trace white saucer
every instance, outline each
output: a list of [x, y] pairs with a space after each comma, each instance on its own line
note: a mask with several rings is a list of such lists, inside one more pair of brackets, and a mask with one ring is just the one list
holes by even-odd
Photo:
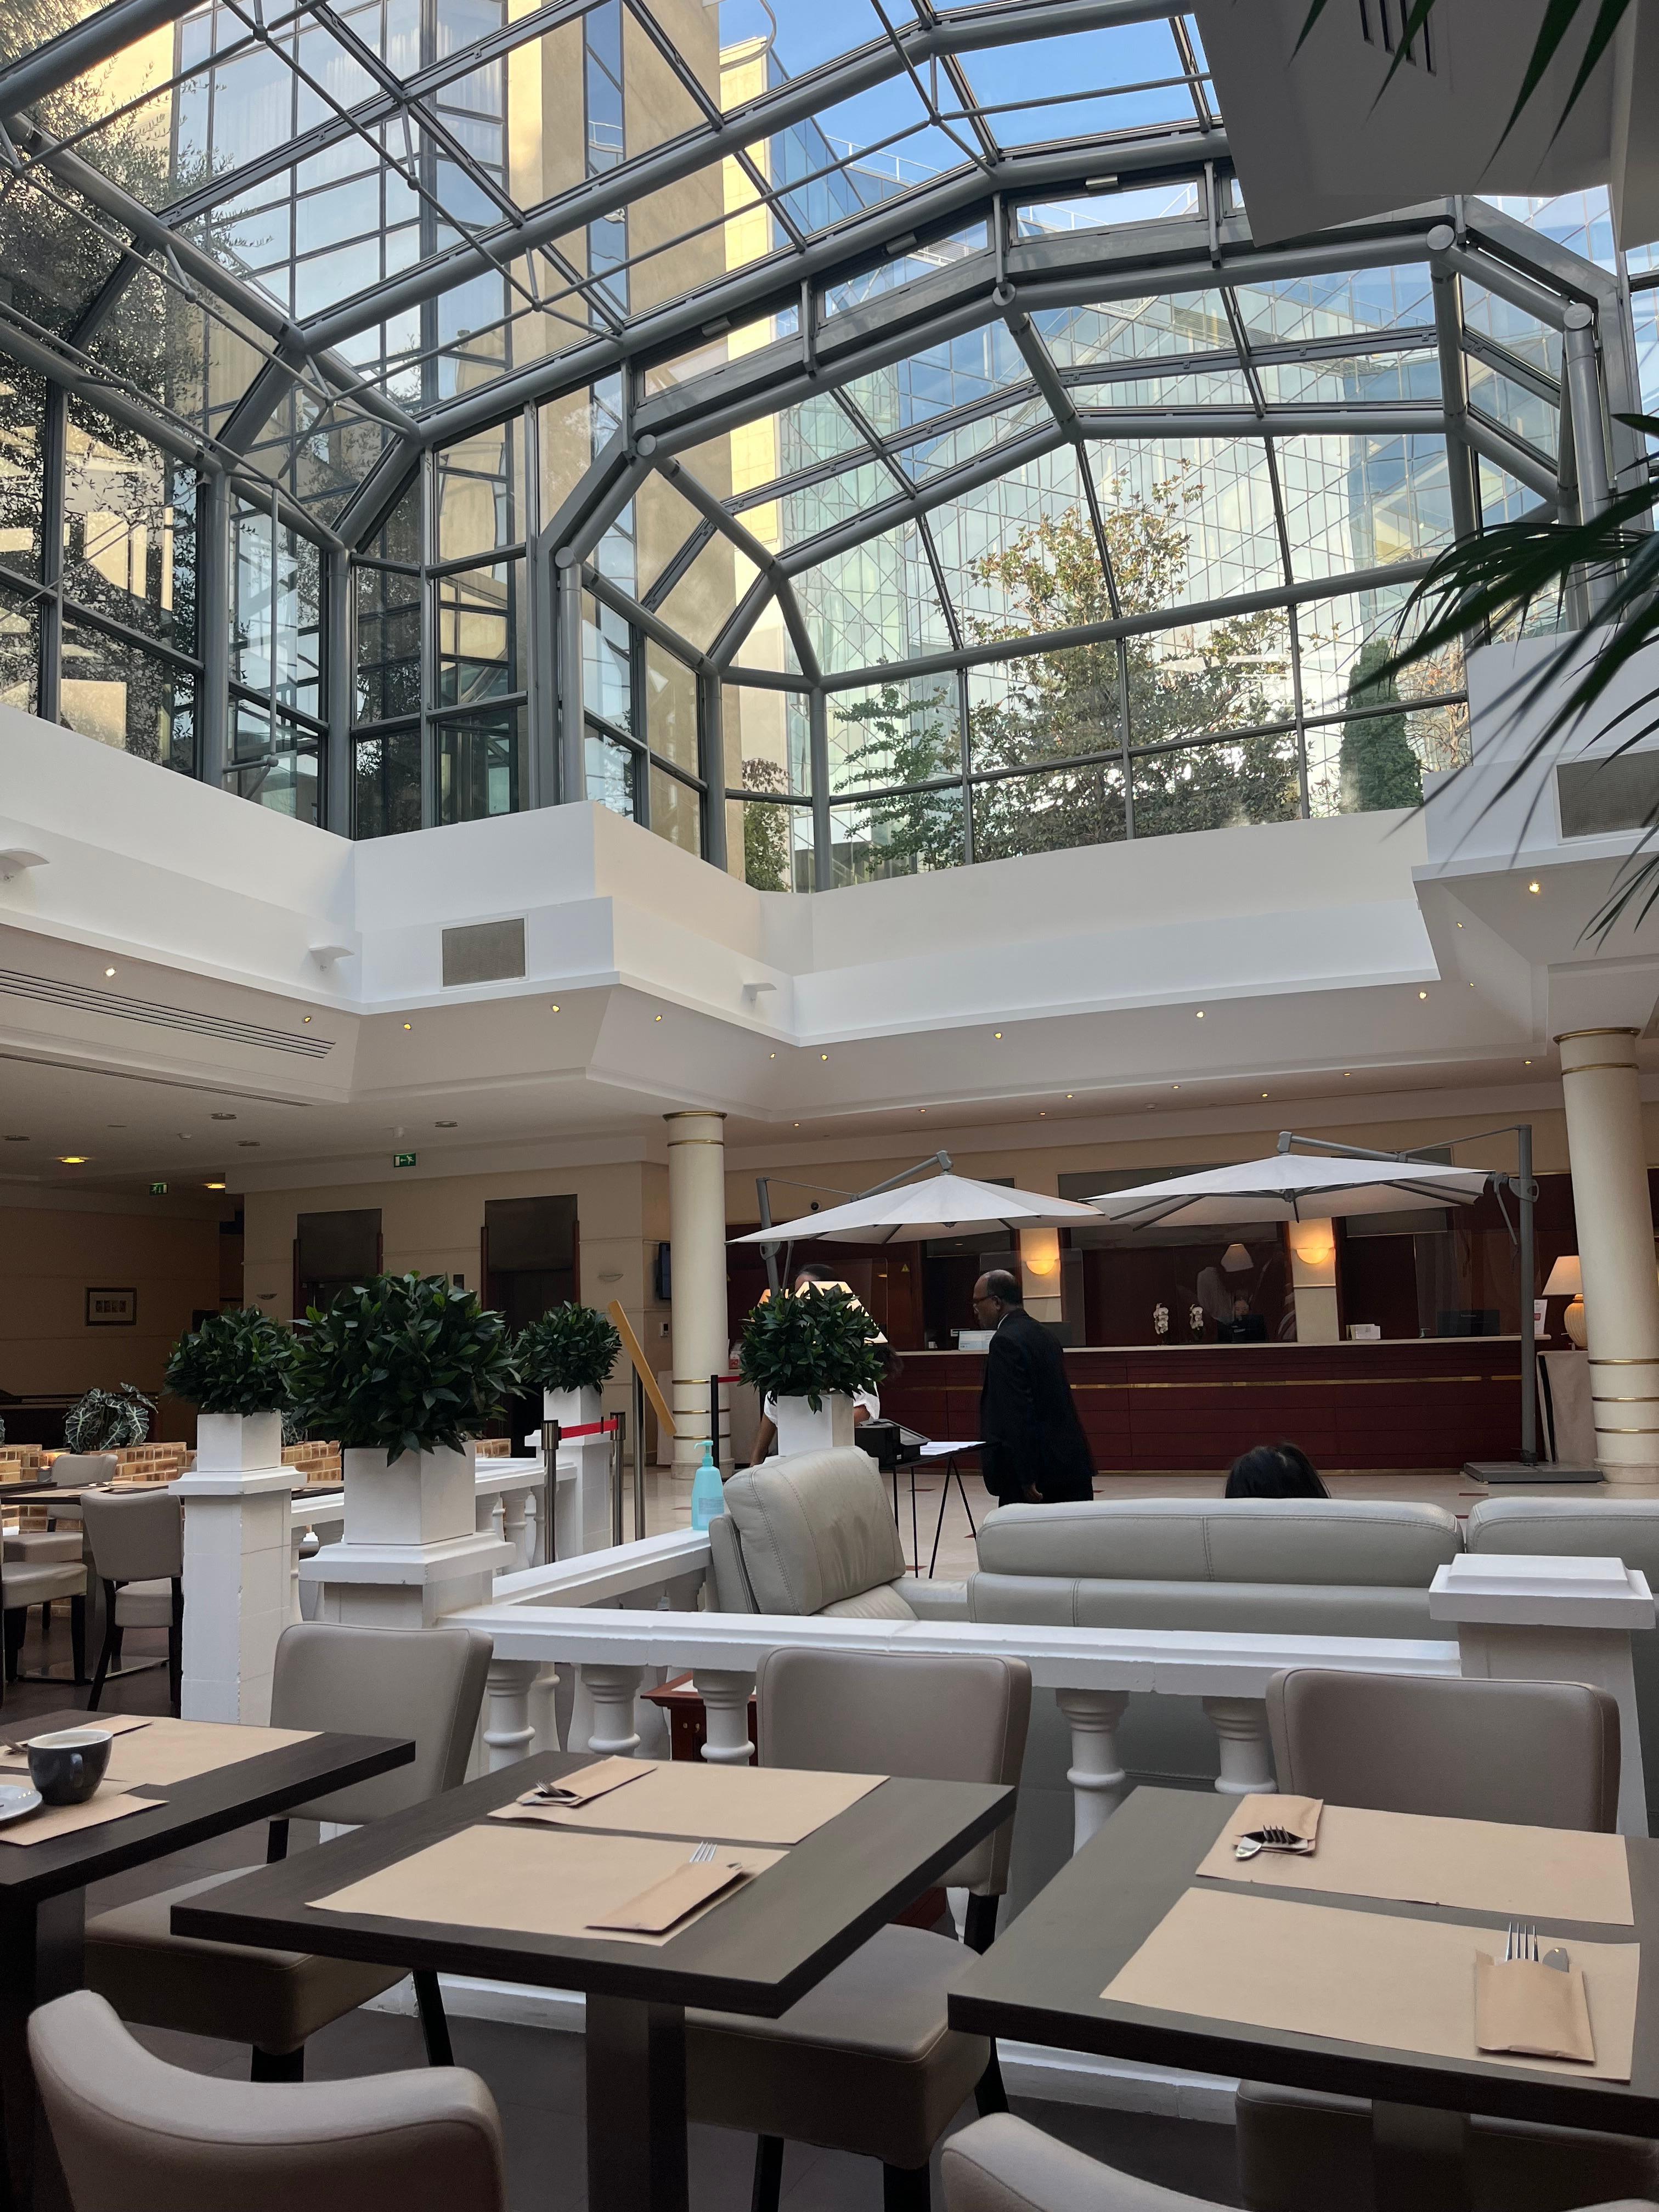
[[43, 1802], [40, 1792], [32, 1786], [0, 1783], [0, 1826], [23, 1818], [40, 1807]]

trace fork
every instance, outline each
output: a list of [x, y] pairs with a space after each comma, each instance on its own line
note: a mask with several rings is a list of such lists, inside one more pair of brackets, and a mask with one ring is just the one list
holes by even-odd
[[1525, 1922], [1510, 1922], [1508, 1927], [1505, 1955], [1506, 1961], [1537, 1962], [1539, 1959], [1536, 1924]]
[[717, 1845], [712, 1841], [705, 1840], [698, 1844], [691, 1855], [690, 1863], [701, 1864], [712, 1863], [717, 1857]]

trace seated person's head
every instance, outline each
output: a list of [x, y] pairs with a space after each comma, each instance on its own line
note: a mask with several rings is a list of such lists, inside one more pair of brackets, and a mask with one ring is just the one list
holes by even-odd
[[1306, 1455], [1293, 1444], [1286, 1443], [1275, 1445], [1258, 1445], [1237, 1458], [1231, 1470], [1224, 1492], [1225, 1498], [1326, 1498], [1330, 1495]]

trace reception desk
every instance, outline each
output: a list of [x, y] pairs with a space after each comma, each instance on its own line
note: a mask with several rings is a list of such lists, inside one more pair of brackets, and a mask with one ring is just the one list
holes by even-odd
[[[1317, 1345], [1261, 1344], [1080, 1348], [1066, 1352], [1066, 1368], [1100, 1474], [1217, 1473], [1254, 1444], [1289, 1440], [1300, 1446], [1323, 1472], [1455, 1471], [1468, 1460], [1514, 1457], [1520, 1446], [1519, 1343], [1516, 1338], [1447, 1338]], [[983, 1353], [904, 1352], [902, 1375], [883, 1385], [883, 1412], [933, 1437], [975, 1437]]]

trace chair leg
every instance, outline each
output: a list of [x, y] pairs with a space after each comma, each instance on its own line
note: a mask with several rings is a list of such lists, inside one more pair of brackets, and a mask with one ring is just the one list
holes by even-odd
[[40, 1607], [43, 1639], [49, 1638], [51, 1630], [52, 1612], [52, 1602], [46, 1601]]
[[3, 1615], [4, 1674], [7, 1684], [15, 1684], [18, 1678], [21, 1649], [26, 1633], [27, 1617], [27, 1608], [21, 1606], [6, 1609]]
[[751, 2194], [750, 2212], [779, 2212], [785, 2142], [781, 2137], [769, 2136], [757, 2136]]
[[250, 2081], [257, 2082], [295, 2082], [304, 2080], [305, 2048], [303, 2045], [293, 2051], [283, 2053], [272, 2053], [253, 2046], [251, 2054]]
[[883, 2212], [932, 2212], [931, 2167], [926, 2165], [917, 2169], [903, 2169], [883, 2164]]
[[70, 1632], [74, 1682], [78, 1686], [86, 1682], [86, 1601], [83, 1595], [72, 1598], [70, 1601]]
[[182, 1641], [183, 1595], [181, 1580], [174, 1578], [172, 1583], [172, 1619], [167, 1638], [168, 1672], [170, 1699], [175, 1714], [180, 1711], [182, 1700]]
[[103, 1584], [105, 1607], [105, 1634], [86, 1710], [92, 1711], [99, 1709], [105, 1685], [112, 1666], [118, 1662], [119, 1635], [115, 1616], [117, 1596], [116, 1585], [106, 1580]]
[[286, 1818], [272, 1820], [269, 1824], [266, 1861], [267, 1864], [279, 1863], [286, 1859], [289, 1838], [289, 1822]]
[[455, 2063], [437, 1972], [431, 1970], [415, 1970], [412, 1976], [428, 2063], [431, 2066], [451, 2067]]

